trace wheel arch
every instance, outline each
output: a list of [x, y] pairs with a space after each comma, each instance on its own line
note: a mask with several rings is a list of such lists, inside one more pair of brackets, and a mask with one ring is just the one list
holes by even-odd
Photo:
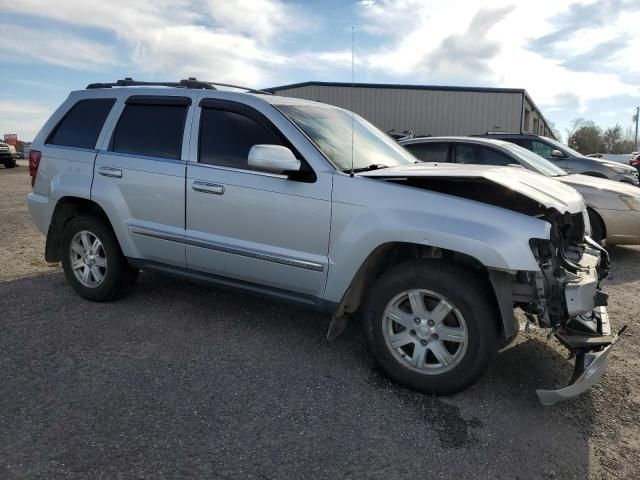
[[65, 196], [58, 200], [54, 209], [48, 231], [45, 250], [45, 259], [49, 262], [59, 262], [61, 258], [62, 237], [64, 229], [70, 220], [80, 214], [90, 214], [99, 217], [113, 231], [111, 223], [103, 208], [95, 202], [86, 198], [70, 196]]
[[588, 206], [587, 205], [587, 209], [588, 213], [592, 214], [599, 223], [600, 226], [602, 230], [602, 240], [605, 240], [607, 237], [607, 228], [603, 218], [600, 214], [595, 208]]
[[327, 335], [328, 340], [332, 340], [341, 334], [345, 329], [349, 319], [359, 313], [366, 299], [367, 292], [376, 280], [391, 268], [405, 261], [413, 259], [431, 258], [455, 264], [464, 268], [479, 279], [488, 285], [493, 293], [492, 300], [500, 318], [496, 318], [496, 326], [505, 338], [511, 338], [518, 332], [514, 330], [515, 318], [513, 312], [513, 304], [510, 287], [506, 282], [506, 278], [495, 274], [496, 271], [488, 268], [475, 258], [467, 254], [454, 251], [426, 245], [402, 242], [390, 242], [381, 245], [374, 249], [360, 266], [345, 292], [332, 318]]

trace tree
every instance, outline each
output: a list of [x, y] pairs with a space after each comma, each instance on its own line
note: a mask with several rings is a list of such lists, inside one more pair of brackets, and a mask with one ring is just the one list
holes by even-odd
[[586, 121], [585, 119], [581, 118], [577, 118], [573, 120], [571, 124], [571, 128], [567, 129], [565, 129], [567, 135], [567, 139], [569, 139], [577, 129], [581, 127]]
[[595, 153], [603, 152], [605, 149], [602, 129], [596, 125], [593, 121], [585, 121], [581, 119], [579, 124], [574, 121], [574, 128], [568, 136], [568, 145], [572, 148], [585, 155]]
[[615, 126], [607, 128], [603, 133], [604, 153], [619, 154], [625, 152], [620, 151], [623, 133], [622, 128], [618, 123]]
[[563, 140], [562, 139], [562, 135], [560, 131], [556, 126], [554, 122], [550, 121], [549, 122], [549, 127], [553, 134], [555, 138], [559, 141]]

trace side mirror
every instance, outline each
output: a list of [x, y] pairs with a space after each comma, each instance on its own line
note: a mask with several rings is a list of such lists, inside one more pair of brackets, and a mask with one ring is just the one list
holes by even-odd
[[255, 170], [279, 174], [299, 171], [301, 167], [301, 162], [297, 159], [289, 148], [277, 145], [261, 144], [253, 145], [248, 155], [248, 163], [249, 167]]
[[555, 149], [551, 151], [551, 157], [556, 158], [565, 158], [566, 156], [562, 151]]

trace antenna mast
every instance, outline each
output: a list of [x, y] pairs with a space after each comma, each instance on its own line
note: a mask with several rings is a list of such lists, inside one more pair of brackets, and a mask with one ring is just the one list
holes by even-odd
[[354, 37], [355, 27], [352, 23], [351, 30], [352, 54], [352, 75], [351, 106], [351, 169], [350, 176], [353, 177], [354, 175], [354, 114], [353, 110], [354, 106], [355, 75], [355, 60]]

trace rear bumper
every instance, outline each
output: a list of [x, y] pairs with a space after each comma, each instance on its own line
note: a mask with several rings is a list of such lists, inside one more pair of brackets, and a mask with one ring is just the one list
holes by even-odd
[[32, 192], [27, 195], [27, 204], [31, 219], [41, 233], [47, 235], [48, 230], [53, 210], [51, 199], [49, 197]]

